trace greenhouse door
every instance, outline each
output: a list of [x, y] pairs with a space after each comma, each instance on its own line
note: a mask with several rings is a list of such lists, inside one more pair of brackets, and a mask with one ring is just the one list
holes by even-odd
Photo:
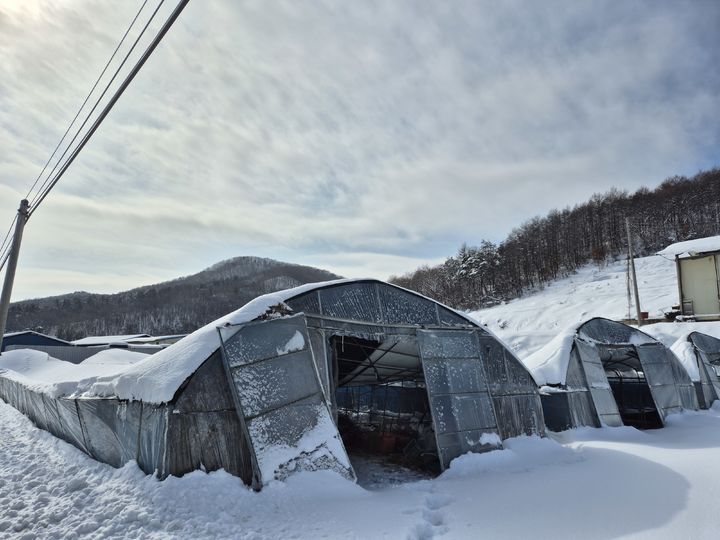
[[468, 452], [482, 452], [502, 447], [501, 440], [480, 352], [478, 330], [468, 329], [423, 329], [417, 331], [418, 344], [435, 432], [441, 469], [446, 469], [454, 458]]
[[679, 412], [683, 409], [683, 405], [680, 394], [676, 385], [677, 380], [672, 365], [666, 356], [666, 352], [662, 345], [645, 345], [635, 347], [643, 369], [645, 377], [651, 389], [651, 393], [663, 423], [668, 414]]
[[253, 468], [253, 486], [256, 490], [274, 478], [281, 480], [298, 471], [330, 469], [354, 480], [354, 473], [323, 393], [308, 335], [305, 317], [300, 315], [220, 328], [223, 362], [230, 381], [237, 409], [250, 449]]
[[604, 366], [601, 360], [597, 346], [576, 338], [575, 342], [583, 367], [587, 383], [597, 414], [602, 426], [617, 427], [624, 425], [622, 420], [615, 397], [611, 389]]

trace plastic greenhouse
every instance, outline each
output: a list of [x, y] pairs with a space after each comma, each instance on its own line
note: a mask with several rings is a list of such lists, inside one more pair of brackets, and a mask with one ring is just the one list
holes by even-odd
[[672, 346], [672, 350], [683, 364], [694, 383], [700, 408], [705, 409], [709, 408], [715, 400], [720, 399], [720, 339], [700, 332], [693, 332], [681, 338]]
[[686, 409], [698, 409], [698, 404], [692, 380], [675, 355], [661, 343], [641, 331], [621, 323], [602, 318], [594, 318], [564, 332], [542, 349], [525, 359], [524, 363], [541, 386], [542, 403], [547, 427], [557, 431], [579, 426], [612, 426], [629, 425], [645, 429], [662, 427], [668, 414]]
[[32, 419], [38, 426], [71, 443], [98, 460], [118, 467], [133, 459], [147, 474], [180, 475], [196, 469], [213, 470], [223, 468], [258, 489], [272, 479], [282, 479], [298, 470], [331, 469], [353, 479], [352, 455], [358, 451], [439, 471], [460, 454], [498, 449], [504, 439], [524, 434], [544, 435], [545, 424], [538, 386], [523, 365], [496, 337], [472, 320], [428, 298], [377, 280], [342, 280], [304, 286], [259, 297], [237, 311], [206, 326], [160, 352], [89, 376], [82, 364], [72, 365], [37, 351], [14, 351], [0, 356], [0, 396]]

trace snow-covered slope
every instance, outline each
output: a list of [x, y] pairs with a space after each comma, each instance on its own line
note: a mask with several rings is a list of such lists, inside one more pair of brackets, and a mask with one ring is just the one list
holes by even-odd
[[[543, 289], [502, 305], [469, 313], [501, 337], [522, 358], [538, 350], [568, 328], [593, 317], [604, 317], [615, 320], [627, 318], [630, 312], [634, 317], [634, 302], [629, 312], [626, 273], [627, 261], [618, 261], [601, 268], [594, 264], [583, 267], [576, 274], [550, 283]], [[642, 311], [648, 311], [651, 318], [659, 317], [679, 302], [674, 261], [658, 256], [637, 258], [636, 263]], [[670, 328], [664, 327], [661, 334], [669, 340], [668, 346], [681, 335], [687, 325], [675, 325]], [[692, 328], [706, 332], [718, 323], [710, 323], [705, 329]], [[644, 331], [652, 334], [654, 325], [642, 327]]]

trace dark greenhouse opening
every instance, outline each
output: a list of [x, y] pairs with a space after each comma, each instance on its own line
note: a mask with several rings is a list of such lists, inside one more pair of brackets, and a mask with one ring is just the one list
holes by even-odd
[[603, 358], [603, 365], [622, 420], [624, 424], [641, 429], [657, 429], [663, 427], [663, 423], [656, 406], [637, 354], [633, 347], [622, 347], [614, 349], [606, 349], [608, 359]]
[[398, 477], [438, 475], [440, 468], [432, 418], [421, 364], [414, 340], [382, 342], [346, 336], [332, 336], [331, 341], [336, 377], [335, 381], [338, 429], [358, 476], [362, 476], [365, 470], [370, 476], [382, 469], [384, 474], [390, 474]]

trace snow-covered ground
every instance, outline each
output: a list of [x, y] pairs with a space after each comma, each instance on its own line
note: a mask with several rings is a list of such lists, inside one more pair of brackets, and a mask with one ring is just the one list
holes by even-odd
[[[587, 265], [571, 276], [552, 282], [541, 290], [530, 293], [523, 297], [492, 308], [471, 312], [471, 316], [487, 326], [510, 346], [521, 359], [537, 351], [568, 327], [582, 322], [593, 317], [605, 317], [615, 320], [626, 319], [629, 313], [634, 317], [634, 302], [628, 306], [626, 261], [616, 261], [601, 268], [594, 264]], [[678, 291], [674, 261], [660, 256], [635, 259], [642, 310], [649, 312], [650, 318], [660, 318], [678, 303]], [[661, 340], [668, 346], [683, 335], [696, 330], [720, 338], [720, 322], [704, 323], [663, 323], [642, 326], [642, 330]]]
[[301, 473], [285, 483], [273, 483], [258, 494], [248, 489], [237, 478], [223, 472], [198, 472], [160, 482], [142, 473], [132, 462], [119, 470], [95, 461], [70, 445], [37, 428], [13, 408], [0, 401], [0, 526], [1, 538], [237, 538], [241, 539], [290, 538], [390, 538], [395, 539], [466, 538], [581, 538], [716, 539], [720, 525], [716, 507], [720, 496], [720, 409], [672, 416], [666, 429], [643, 432], [630, 428], [577, 429], [544, 439], [522, 438], [506, 441], [506, 450], [457, 458], [447, 472], [436, 479], [384, 486], [371, 491], [329, 472]]
[[[260, 493], [251, 492], [239, 479], [221, 471], [208, 474], [201, 471], [161, 481], [143, 474], [133, 462], [118, 470], [95, 461], [72, 446], [35, 427], [20, 413], [0, 400], [0, 538], [238, 538], [242, 539], [289, 538], [389, 538], [409, 539], [452, 538], [579, 538], [716, 539], [720, 526], [717, 508], [720, 492], [720, 401], [712, 410], [671, 416], [665, 429], [642, 432], [629, 428], [575, 429], [543, 439], [523, 437], [504, 442], [506, 450], [461, 456], [439, 477], [431, 480], [411, 471], [389, 468], [370, 458], [356, 463], [361, 480], [357, 485], [331, 472], [301, 473], [284, 482], [273, 482]], [[628, 314], [624, 261], [599, 269], [592, 265], [535, 293], [501, 306], [472, 313], [512, 346], [522, 358], [544, 345], [568, 326], [598, 315], [619, 320]], [[674, 265], [662, 257], [648, 257], [637, 261], [642, 307], [656, 317], [677, 303]], [[720, 323], [668, 323], [642, 327], [669, 345], [682, 335], [696, 329], [720, 337]], [[98, 357], [96, 369], [108, 369], [124, 359]]]

